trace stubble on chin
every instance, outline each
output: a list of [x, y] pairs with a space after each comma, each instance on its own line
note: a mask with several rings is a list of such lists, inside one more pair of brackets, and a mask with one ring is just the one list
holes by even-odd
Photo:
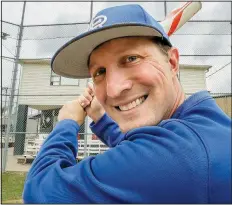
[[143, 127], [148, 126], [155, 126], [157, 124], [154, 118], [154, 115], [152, 120], [152, 118], [150, 118], [146, 120], [145, 119], [140, 121], [137, 121], [133, 120], [129, 121], [119, 124], [120, 130], [124, 133], [125, 133], [134, 129]]

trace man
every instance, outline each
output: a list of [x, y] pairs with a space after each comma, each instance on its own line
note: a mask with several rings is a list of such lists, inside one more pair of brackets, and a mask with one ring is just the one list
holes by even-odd
[[[59, 122], [46, 140], [33, 163], [26, 180], [23, 196], [25, 203], [231, 203], [231, 119], [225, 115], [206, 91], [199, 92], [186, 99], [177, 77], [179, 66], [179, 57], [178, 50], [172, 46], [167, 35], [159, 24], [141, 7], [137, 5], [127, 5], [105, 9], [98, 13], [92, 22], [90, 30], [72, 40], [58, 50], [52, 60], [52, 69], [58, 74], [68, 77], [92, 77], [94, 84], [94, 96], [90, 90], [83, 94], [88, 103], [80, 105], [85, 99], [78, 99], [64, 105], [58, 116]], [[76, 158], [78, 143], [76, 137], [80, 127], [84, 120], [86, 113], [93, 118], [92, 128], [101, 139], [112, 148], [102, 154], [84, 159], [80, 163], [76, 163]], [[107, 113], [96, 109], [96, 97]], [[117, 123], [123, 133], [118, 130]]]

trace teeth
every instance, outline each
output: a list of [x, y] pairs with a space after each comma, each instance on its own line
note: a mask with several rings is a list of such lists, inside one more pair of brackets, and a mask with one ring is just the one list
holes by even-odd
[[140, 100], [138, 99], [136, 99], [136, 105], [139, 105], [140, 104]]
[[137, 103], [136, 105], [136, 101], [133, 101], [132, 103], [133, 107], [136, 107]]
[[139, 98], [132, 102], [127, 104], [128, 105], [119, 106], [120, 110], [124, 111], [129, 110], [139, 105], [145, 101], [145, 99], [146, 98], [142, 97], [140, 98]]
[[127, 106], [120, 106], [120, 109], [124, 111], [125, 110], [127, 110]]

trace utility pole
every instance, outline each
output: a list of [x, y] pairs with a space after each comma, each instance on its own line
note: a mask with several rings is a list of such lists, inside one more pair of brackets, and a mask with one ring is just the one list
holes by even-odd
[[[6, 112], [7, 114], [6, 109], [8, 108], [7, 103], [8, 98], [7, 100], [8, 96], [8, 87], [4, 87], [3, 90], [5, 90], [5, 98], [4, 109], [4, 113], [2, 113], [2, 115], [4, 118], [4, 125], [6, 121]], [[4, 132], [6, 132], [5, 130]]]
[[24, 17], [25, 11], [26, 1], [23, 2], [23, 6], [21, 22], [19, 29], [19, 35], [17, 43], [17, 46], [14, 65], [13, 70], [13, 75], [11, 85], [11, 92], [9, 101], [8, 112], [7, 129], [5, 139], [5, 143], [3, 156], [2, 171], [5, 172], [6, 168], [6, 167], [8, 152], [9, 138], [11, 125], [12, 111], [14, 100], [14, 94], [16, 85], [16, 81], [18, 72], [18, 64], [20, 53], [21, 44], [22, 40], [23, 28]]

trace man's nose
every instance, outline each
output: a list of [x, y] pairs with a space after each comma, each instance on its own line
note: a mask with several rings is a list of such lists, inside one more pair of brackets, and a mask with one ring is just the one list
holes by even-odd
[[117, 71], [113, 72], [107, 73], [106, 77], [106, 81], [107, 85], [106, 84], [107, 92], [107, 96], [113, 98], [119, 97], [122, 93], [122, 92], [126, 90], [130, 90], [132, 87], [132, 81], [128, 79], [124, 72]]

